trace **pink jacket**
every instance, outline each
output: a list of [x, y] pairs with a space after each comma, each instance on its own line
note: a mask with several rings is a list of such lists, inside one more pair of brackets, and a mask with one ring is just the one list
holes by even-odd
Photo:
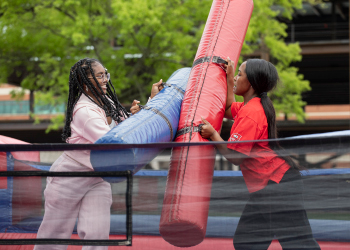
[[[73, 111], [73, 119], [71, 123], [71, 137], [68, 138], [67, 142], [71, 144], [92, 144], [105, 134], [111, 129], [109, 126], [106, 115], [103, 109], [99, 107], [87, 97], [83, 93], [80, 98], [76, 104]], [[93, 169], [90, 160], [90, 150], [75, 150], [73, 151], [65, 151], [66, 155], [77, 162], [88, 167], [88, 168]]]

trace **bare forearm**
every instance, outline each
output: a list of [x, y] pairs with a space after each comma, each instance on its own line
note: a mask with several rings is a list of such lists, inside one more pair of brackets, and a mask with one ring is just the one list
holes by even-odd
[[225, 110], [225, 117], [231, 119], [232, 119], [231, 107], [233, 102], [235, 102], [234, 89], [234, 84], [235, 80], [234, 73], [234, 62], [227, 58], [227, 60], [228, 64], [226, 68], [227, 78], [226, 76], [227, 82], [227, 96]]
[[233, 92], [233, 85], [234, 87], [233, 79], [227, 79], [227, 95], [226, 106], [225, 110], [226, 110], [230, 109], [233, 102], [235, 102], [235, 98]]
[[[228, 148], [227, 149], [227, 144], [217, 144], [216, 147], [219, 151], [227, 160], [236, 165], [240, 165], [242, 162], [244, 158], [244, 155]], [[224, 141], [221, 137], [218, 132], [216, 132], [209, 138], [213, 141], [217, 141], [220, 142], [220, 141], [224, 142]]]

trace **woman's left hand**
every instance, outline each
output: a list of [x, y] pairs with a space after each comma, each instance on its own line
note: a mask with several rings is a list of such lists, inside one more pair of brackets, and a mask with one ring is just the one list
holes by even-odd
[[156, 95], [164, 88], [162, 84], [162, 79], [160, 79], [160, 81], [156, 83], [153, 84], [151, 92], [151, 96], [150, 97], [151, 99]]
[[204, 124], [201, 129], [201, 133], [200, 131], [201, 136], [205, 139], [209, 139], [216, 133], [218, 132], [212, 127], [212, 126], [209, 122], [202, 117], [201, 116], [202, 121]]

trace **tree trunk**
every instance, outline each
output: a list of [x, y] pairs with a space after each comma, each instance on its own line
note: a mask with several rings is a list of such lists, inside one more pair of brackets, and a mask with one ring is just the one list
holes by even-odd
[[[29, 110], [30, 114], [34, 114], [34, 90], [30, 90], [29, 106]], [[31, 115], [30, 117], [31, 121], [33, 119]]]

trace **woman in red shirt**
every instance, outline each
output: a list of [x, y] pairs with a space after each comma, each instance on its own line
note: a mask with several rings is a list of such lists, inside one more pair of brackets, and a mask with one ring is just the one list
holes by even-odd
[[[236, 165], [240, 165], [245, 182], [250, 193], [249, 199], [243, 211], [234, 236], [234, 246], [236, 250], [267, 249], [276, 235], [283, 249], [321, 249], [313, 237], [311, 229], [303, 203], [303, 184], [298, 166], [288, 157], [278, 155], [274, 150], [281, 149], [277, 141], [263, 141], [261, 142], [254, 142], [226, 144], [220, 144], [216, 145], [219, 151], [231, 162]], [[233, 62], [228, 58], [228, 64], [226, 68], [228, 89], [225, 116], [234, 120], [229, 141], [249, 141], [273, 139], [277, 138], [275, 111], [274, 107], [267, 93], [276, 87], [278, 80], [278, 73], [273, 64], [261, 59], [249, 59], [239, 67], [238, 75], [234, 77], [234, 71]], [[204, 124], [201, 130], [202, 138], [209, 138], [213, 141], [223, 141], [218, 132], [213, 128], [209, 122], [202, 118]], [[236, 102], [234, 94], [243, 96], [245, 102]]]

